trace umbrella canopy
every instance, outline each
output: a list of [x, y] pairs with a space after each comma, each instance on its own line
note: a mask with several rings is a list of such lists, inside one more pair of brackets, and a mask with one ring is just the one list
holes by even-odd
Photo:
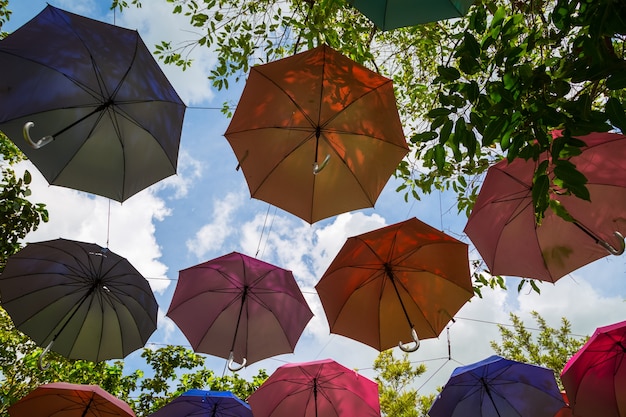
[[86, 385], [59, 382], [41, 385], [7, 409], [11, 417], [136, 417], [129, 405], [96, 385]]
[[211, 391], [196, 389], [192, 389], [187, 391], [167, 404], [163, 407], [150, 415], [150, 417], [192, 417], [196, 416], [201, 417], [252, 417], [252, 413], [249, 405], [229, 391]]
[[[137, 32], [79, 16], [48, 5], [41, 13], [0, 42], [0, 66], [3, 70], [0, 79], [0, 128], [31, 160], [50, 184], [76, 189], [122, 201], [164, 178], [176, 173], [179, 144], [185, 106], [159, 67]], [[31, 140], [30, 134], [44, 138]]]
[[569, 360], [562, 371], [561, 378], [569, 399], [573, 414], [578, 417], [590, 417], [594, 416], [613, 417], [626, 417], [626, 321], [598, 328], [582, 348]]
[[404, 27], [411, 26], [463, 16], [467, 13], [474, 0], [349, 0], [350, 5], [351, 4], [370, 20], [379, 28], [383, 30], [389, 30]]
[[380, 407], [377, 383], [329, 359], [311, 362], [288, 364], [280, 367], [248, 398], [254, 417], [341, 417], [348, 416], [371, 417], [380, 417]]
[[178, 326], [185, 335], [195, 351], [229, 359], [229, 366], [233, 371], [232, 361], [246, 365], [283, 353], [292, 353], [301, 334], [313, 315], [291, 272], [281, 268], [236, 252], [209, 261], [180, 271], [177, 285], [167, 314]]
[[552, 198], [558, 199], [576, 221], [570, 223], [548, 209], [540, 226], [536, 224], [532, 195], [533, 176], [539, 161], [526, 161], [519, 158], [510, 163], [504, 160], [489, 168], [475, 205], [464, 230], [481, 255], [492, 274], [518, 276], [552, 282], [587, 264], [612, 253], [619, 254], [623, 252], [624, 244], [622, 234], [626, 233], [626, 177], [615, 173], [626, 170], [626, 136], [612, 133], [595, 133], [577, 138], [587, 143], [580, 155], [570, 158], [571, 162], [587, 177], [591, 202], [574, 196], [558, 195], [558, 189], [553, 192]]
[[0, 278], [0, 293], [1, 305], [9, 314], [17, 328], [29, 336], [40, 346], [45, 346], [68, 358], [98, 361], [124, 357], [138, 348], [143, 347], [156, 328], [158, 305], [148, 282], [127, 260], [112, 252], [97, 245], [63, 239], [31, 243], [10, 257]]
[[552, 417], [565, 405], [552, 370], [507, 359], [495, 355], [476, 363], [456, 368], [429, 410], [428, 415], [432, 417]]
[[348, 211], [373, 206], [385, 185], [408, 150], [398, 113], [391, 80], [375, 73], [326, 46], [322, 45], [306, 52], [252, 68], [237, 108], [225, 134], [239, 162], [252, 196], [286, 210], [310, 223]]
[[473, 289], [470, 276], [467, 245], [414, 218], [409, 220], [349, 238], [345, 243], [316, 286], [332, 332], [352, 338], [382, 351], [397, 345], [399, 341], [410, 341], [411, 335], [416, 344], [411, 350], [417, 349], [418, 338], [436, 338], [464, 303], [472, 297]]

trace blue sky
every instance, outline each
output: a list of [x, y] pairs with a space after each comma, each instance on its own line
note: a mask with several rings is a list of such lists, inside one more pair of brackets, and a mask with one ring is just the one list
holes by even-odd
[[[235, 171], [237, 162], [223, 134], [230, 122], [220, 111], [193, 107], [219, 107], [226, 100], [237, 103], [243, 82], [224, 92], [213, 91], [206, 77], [216, 60], [215, 54], [205, 48], [195, 48], [192, 67], [183, 73], [178, 67], [162, 67], [188, 108], [186, 113], [181, 140], [178, 174], [150, 187], [121, 204], [104, 198], [49, 185], [29, 162], [20, 164], [18, 170], [29, 169], [34, 176], [32, 201], [47, 203], [51, 220], [24, 240], [32, 242], [61, 237], [104, 245], [126, 258], [150, 281], [160, 306], [159, 325], [147, 347], [165, 344], [189, 345], [172, 321], [165, 317], [180, 270], [234, 251], [238, 251], [293, 271], [315, 316], [306, 328], [294, 353], [261, 361], [239, 372], [242, 377], [249, 378], [261, 367], [270, 371], [285, 363], [331, 358], [370, 377], [374, 376], [371, 368], [378, 351], [342, 336], [331, 335], [314, 286], [347, 237], [414, 217], [469, 243], [462, 231], [467, 218], [457, 215], [452, 195], [436, 193], [418, 201], [406, 201], [394, 190], [398, 184], [391, 181], [381, 195], [374, 209], [361, 210], [331, 218], [311, 225], [262, 201], [251, 199], [241, 171]], [[418, 381], [422, 394], [430, 393], [434, 386], [444, 384], [456, 366], [479, 361], [492, 354], [488, 342], [499, 339], [496, 323], [508, 323], [509, 312], [522, 316], [531, 328], [530, 311], [538, 311], [551, 326], [559, 326], [561, 317], [566, 316], [572, 323], [574, 334], [589, 335], [597, 327], [626, 319], [626, 257], [612, 257], [600, 260], [552, 284], [541, 284], [541, 295], [528, 291], [516, 293], [517, 280], [510, 280], [510, 291], [486, 290], [482, 299], [475, 298], [460, 311], [449, 328], [452, 361], [448, 359], [446, 330], [438, 339], [423, 340], [421, 348], [409, 357], [416, 362], [425, 361], [429, 371]], [[37, 14], [47, 3], [81, 15], [137, 30], [150, 48], [162, 40], [171, 40], [173, 44], [191, 39], [197, 30], [189, 27], [184, 17], [171, 15], [171, 5], [162, 0], [145, 1], [142, 10], [131, 9], [115, 16], [108, 10], [108, 0], [12, 0], [8, 6], [13, 12], [10, 22], [3, 29], [10, 32]], [[223, 372], [225, 360], [207, 355], [207, 363], [219, 374]], [[127, 370], [141, 366], [141, 360], [136, 352], [127, 358]], [[478, 258], [477, 252], [471, 248], [470, 258]]]

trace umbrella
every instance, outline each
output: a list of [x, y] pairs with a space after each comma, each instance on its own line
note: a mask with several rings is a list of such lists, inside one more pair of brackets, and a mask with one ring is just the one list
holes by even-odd
[[574, 196], [560, 195], [556, 189], [551, 197], [557, 199], [576, 221], [566, 221], [548, 209], [540, 226], [536, 224], [532, 195], [533, 176], [539, 161], [526, 161], [519, 158], [510, 163], [504, 160], [489, 168], [475, 205], [464, 230], [481, 255], [492, 274], [518, 276], [552, 282], [587, 264], [610, 254], [621, 254], [625, 248], [622, 233], [626, 233], [626, 214], [623, 209], [626, 202], [626, 177], [615, 174], [626, 170], [626, 136], [610, 133], [595, 133], [577, 138], [587, 143], [581, 154], [569, 160], [586, 176], [591, 202]]
[[377, 383], [329, 359], [311, 362], [287, 364], [280, 367], [248, 398], [254, 417], [339, 417], [348, 416], [371, 417], [380, 417], [380, 407]]
[[467, 13], [474, 0], [348, 0], [351, 4], [370, 20], [379, 28], [383, 30], [389, 30], [404, 27], [411, 26], [463, 16]]
[[[147, 187], [176, 172], [179, 143], [185, 107], [136, 31], [129, 30], [72, 14], [49, 5], [30, 21], [0, 42], [0, 128], [30, 159], [50, 184], [72, 188], [104, 196], [121, 202]], [[43, 139], [30, 139], [31, 134], [39, 137]]]
[[252, 413], [249, 405], [229, 391], [211, 391], [196, 389], [192, 389], [187, 391], [167, 404], [163, 407], [150, 415], [150, 417], [191, 417], [195, 416], [208, 417], [252, 417]]
[[570, 401], [570, 405], [575, 416], [582, 417], [598, 416], [609, 417], [626, 417], [626, 321], [598, 328], [582, 348], [568, 361], [561, 374], [561, 379]]
[[129, 405], [96, 385], [73, 384], [64, 382], [58, 382], [41, 385], [7, 409], [11, 417], [94, 417], [134, 417], [135, 415]]
[[297, 216], [310, 223], [355, 209], [373, 207], [381, 191], [408, 150], [398, 113], [391, 80], [377, 74], [326, 46], [322, 45], [309, 51], [263, 65], [254, 66], [251, 70], [239, 103], [225, 134], [238, 160], [253, 198], [265, 201]]
[[332, 332], [352, 338], [382, 351], [397, 345], [399, 340], [408, 340], [410, 334], [416, 345], [410, 348], [399, 343], [403, 350], [412, 351], [418, 348], [418, 337], [423, 339], [437, 337], [461, 306], [472, 297], [473, 291], [469, 271], [468, 246], [461, 242], [416, 219], [411, 219], [349, 238], [343, 246], [316, 286]]
[[[291, 272], [281, 268], [236, 252], [231, 253], [180, 271], [177, 285], [167, 314], [178, 326], [187, 338], [195, 351], [227, 358], [230, 370], [237, 370], [246, 365], [283, 353], [292, 353], [301, 334], [313, 315], [302, 294]], [[233, 365], [235, 361], [243, 365], [238, 368]]]
[[438, 396], [433, 403], [428, 413], [429, 417], [506, 417], [510, 416], [521, 417], [553, 417], [565, 404], [556, 382], [554, 372], [546, 368], [510, 360], [495, 355], [476, 363], [456, 368]]
[[156, 328], [158, 306], [148, 282], [127, 260], [107, 249], [94, 244], [62, 239], [57, 239], [29, 244], [9, 258], [0, 279], [0, 290], [1, 304], [11, 317], [16, 327], [29, 336], [38, 344], [59, 353], [67, 358], [97, 361], [124, 357], [144, 345]]
[[564, 401], [566, 405], [561, 408], [554, 416], [555, 417], [575, 417], [569, 404], [569, 399], [568, 401], [567, 395], [565, 391], [561, 391], [562, 396]]

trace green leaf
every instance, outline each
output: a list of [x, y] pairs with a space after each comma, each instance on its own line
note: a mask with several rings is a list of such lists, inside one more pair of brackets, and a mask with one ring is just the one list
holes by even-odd
[[606, 106], [606, 112], [611, 124], [619, 128], [622, 132], [626, 132], [626, 114], [623, 106], [621, 102], [618, 98], [612, 97], [607, 100]]
[[443, 171], [445, 164], [445, 156], [446, 154], [445, 149], [442, 144], [437, 144], [434, 148], [434, 156], [435, 164], [439, 170], [439, 171]]
[[433, 131], [427, 131], [425, 132], [419, 133], [412, 136], [410, 140], [412, 143], [416, 143], [429, 142], [429, 141], [437, 138], [437, 133]]
[[626, 71], [620, 71], [613, 74], [608, 77], [606, 83], [607, 88], [611, 90], [620, 90], [626, 88]]
[[460, 73], [458, 69], [452, 67], [442, 66], [438, 66], [437, 70], [439, 75], [443, 80], [451, 82], [456, 80], [460, 78]]
[[427, 116], [434, 119], [435, 118], [439, 117], [444, 116], [444, 117], [449, 115], [453, 112], [452, 111], [446, 108], [440, 107], [441, 108], [436, 108], [428, 112]]

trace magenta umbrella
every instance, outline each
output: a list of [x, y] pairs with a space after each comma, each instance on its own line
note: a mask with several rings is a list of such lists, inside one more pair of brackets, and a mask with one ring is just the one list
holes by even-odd
[[[234, 252], [180, 271], [179, 278], [167, 315], [175, 322], [187, 338], [195, 351], [209, 354], [228, 359], [229, 369], [235, 371], [260, 360], [280, 354], [293, 352], [297, 342], [307, 324], [313, 315], [294, 278], [292, 272], [237, 252]], [[234, 367], [233, 362], [242, 363], [239, 367]]]
[[380, 407], [377, 383], [349, 369], [330, 359], [310, 362], [289, 364], [279, 367], [248, 399], [253, 415], [257, 417], [345, 417], [351, 416], [366, 417], [380, 417]]
[[[550, 197], [559, 201], [575, 221], [566, 221], [548, 209], [540, 226], [536, 223], [532, 197], [533, 177], [538, 164], [545, 161], [545, 157], [539, 161], [516, 159], [510, 163], [504, 160], [490, 167], [464, 231], [477, 249], [492, 274], [524, 277], [553, 282], [581, 267], [611, 254], [618, 255], [624, 252], [625, 247], [623, 237], [626, 233], [626, 176], [620, 174], [626, 170], [626, 136], [613, 133], [594, 133], [576, 138], [586, 143], [580, 154], [569, 159], [586, 178], [591, 201], [565, 195], [552, 183]], [[557, 170], [558, 166], [550, 162], [548, 171]]]
[[611, 417], [626, 417], [626, 320], [612, 325], [597, 328], [595, 332], [582, 348], [568, 361], [561, 374], [561, 379], [570, 402], [573, 414], [578, 417], [590, 417], [594, 416]]

